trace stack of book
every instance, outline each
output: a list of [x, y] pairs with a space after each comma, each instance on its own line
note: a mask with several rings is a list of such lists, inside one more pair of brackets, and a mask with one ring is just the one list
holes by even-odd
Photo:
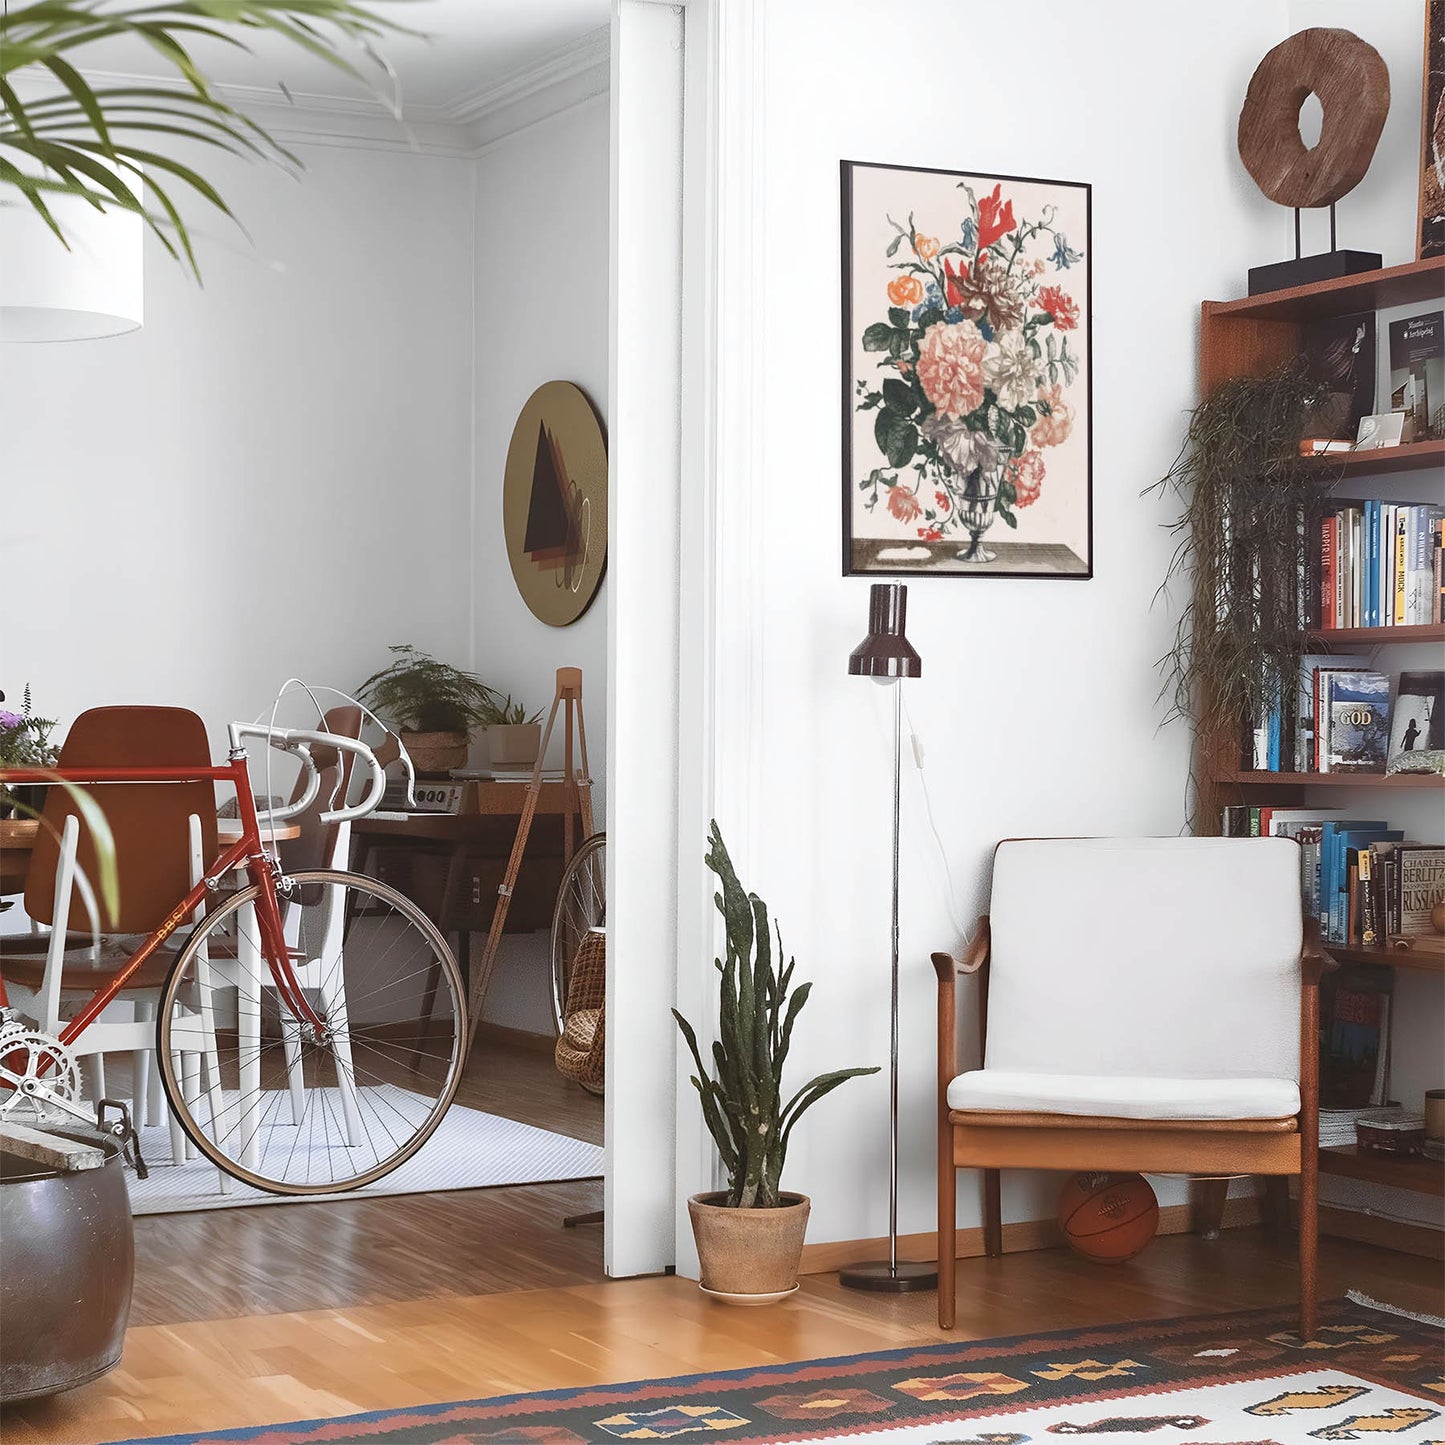
[[1401, 1106], [1397, 1103], [1374, 1106], [1370, 1105], [1354, 1108], [1321, 1108], [1319, 1112], [1318, 1143], [1322, 1149], [1356, 1144], [1356, 1124], [1359, 1120], [1388, 1119], [1399, 1112]]
[[1408, 505], [1365, 500], [1342, 502], [1334, 512], [1324, 514], [1317, 520], [1314, 575], [1306, 580], [1306, 597], [1313, 600], [1314, 624], [1321, 630], [1438, 624], [1442, 622], [1442, 550], [1445, 546], [1445, 510], [1437, 505]]
[[1364, 657], [1347, 654], [1308, 654], [1302, 659], [1295, 699], [1289, 707], [1280, 699], [1256, 720], [1244, 747], [1243, 766], [1255, 771], [1383, 773], [1406, 753], [1445, 747], [1445, 672], [1405, 672], [1395, 686], [1388, 675], [1370, 669]]
[[1383, 947], [1390, 937], [1402, 935], [1429, 936], [1432, 932], [1431, 909], [1445, 899], [1445, 845], [1413, 842], [1383, 820], [1345, 819], [1336, 810], [1324, 809], [1238, 806], [1224, 809], [1223, 830], [1226, 836], [1279, 836], [1295, 838], [1301, 848], [1301, 887], [1304, 910], [1319, 919], [1323, 941], [1352, 947]]

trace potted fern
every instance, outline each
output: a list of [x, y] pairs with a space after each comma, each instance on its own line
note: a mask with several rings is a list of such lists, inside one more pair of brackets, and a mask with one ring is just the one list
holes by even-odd
[[492, 722], [496, 706], [495, 693], [473, 674], [440, 661], [408, 644], [391, 646], [392, 662], [363, 681], [357, 695], [385, 720], [397, 725], [418, 774], [425, 776], [446, 776], [451, 769], [466, 766], [470, 729]]
[[795, 1290], [809, 1209], [807, 1196], [781, 1191], [780, 1182], [792, 1129], [806, 1110], [849, 1078], [878, 1072], [877, 1068], [854, 1068], [818, 1075], [783, 1102], [782, 1076], [795, 1022], [812, 989], [808, 981], [791, 990], [795, 959], [781, 967], [781, 931], [776, 932], [776, 952], [765, 902], [743, 889], [714, 820], [705, 861], [722, 885], [714, 900], [726, 927], [726, 959], [714, 960], [720, 976], [719, 1038], [712, 1046], [714, 1074], [705, 1066], [693, 1028], [676, 1009], [672, 1010], [698, 1069], [691, 1081], [699, 1094], [703, 1115], [728, 1175], [727, 1190], [692, 1196], [688, 1202], [705, 1291], [731, 1303], [762, 1304], [781, 1298]]

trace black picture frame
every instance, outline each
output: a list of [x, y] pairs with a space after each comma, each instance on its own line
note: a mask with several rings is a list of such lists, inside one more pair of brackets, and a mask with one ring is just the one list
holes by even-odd
[[[1092, 405], [1093, 350], [1092, 298], [1092, 188], [1089, 183], [994, 173], [843, 159], [840, 163], [842, 517], [842, 575], [903, 578], [939, 576], [970, 577], [1047, 578], [1051, 580], [1087, 581], [1094, 576]], [[1047, 269], [1039, 282], [1067, 282], [1075, 293], [1082, 291], [1082, 306], [1068, 331], [1082, 330], [1082, 344], [1071, 353], [1078, 368], [1075, 382], [1067, 386], [1068, 400], [1064, 409], [1072, 414], [1068, 462], [1072, 471], [1082, 466], [1082, 479], [1074, 486], [1082, 495], [1081, 515], [1070, 515], [1070, 537], [1082, 544], [1082, 556], [1072, 541], [1050, 540], [1047, 533], [1016, 542], [1001, 521], [987, 526], [983, 550], [995, 554], [992, 560], [964, 560], [961, 554], [976, 550], [981, 538], [959, 532], [964, 518], [958, 503], [959, 492], [951, 484], [934, 494], [941, 504], [945, 493], [955, 500], [953, 525], [941, 530], [934, 525], [914, 528], [919, 535], [911, 539], [903, 534], [899, 515], [893, 512], [894, 486], [884, 489], [892, 521], [860, 536], [857, 527], [860, 491], [867, 490], [869, 474], [890, 469], [876, 435], [860, 446], [860, 411], [882, 411], [882, 404], [860, 405], [859, 383], [876, 379], [876, 371], [860, 378], [856, 361], [859, 347], [878, 341], [893, 317], [884, 318], [885, 308], [881, 302], [878, 315], [855, 315], [857, 247], [856, 204], [860, 181], [876, 173], [927, 178], [951, 177], [957, 186], [977, 187], [973, 194], [983, 196], [985, 186], [1002, 190], [1012, 185], [1055, 189], [1070, 194], [1070, 216], [1076, 216], [1081, 203], [1083, 216], [1082, 249], [1078, 249], [1077, 232], [1060, 239], [1064, 254], [1074, 259]], [[913, 223], [911, 213], [906, 218], [888, 215], [888, 222], [896, 232], [907, 226], [908, 232], [891, 244], [920, 261], [911, 238]], [[1041, 218], [1022, 209], [1002, 239], [1008, 242]], [[928, 473], [917, 473], [920, 456], [936, 475], [941, 475], [926, 456], [915, 451], [904, 465], [920, 477], [915, 489], [927, 480]], [[924, 395], [925, 385], [920, 379], [913, 388], [918, 408], [933, 407]], [[960, 200], [960, 213], [973, 212], [976, 237], [980, 210], [965, 197]], [[1006, 196], [997, 203], [1000, 211], [1006, 203], [1012, 216], [1012, 198]], [[872, 490], [876, 512], [880, 484], [875, 479]], [[914, 317], [931, 303], [926, 299], [913, 308]], [[1051, 323], [1032, 332], [1035, 336], [1056, 329]], [[931, 413], [926, 422], [933, 424], [949, 419]], [[860, 327], [878, 333], [865, 343]], [[1076, 267], [1083, 268], [1083, 287], [1078, 288]], [[952, 275], [945, 275], [951, 297], [955, 294]], [[903, 468], [892, 468], [901, 489]], [[924, 533], [942, 530], [943, 536], [928, 538]], [[889, 290], [887, 313], [895, 311]], [[1016, 515], [1025, 502], [1007, 508]], [[904, 356], [917, 358], [917, 346]], [[935, 239], [917, 234], [919, 243]], [[1055, 344], [1069, 340], [1060, 332]], [[953, 419], [955, 428], [962, 429], [962, 420]], [[963, 474], [954, 472], [952, 480], [957, 482]], [[985, 311], [984, 317], [994, 317], [994, 311]], [[991, 190], [989, 201], [999, 194]], [[1029, 247], [1020, 257], [1037, 248]], [[968, 237], [960, 226], [963, 241]], [[1030, 264], [1040, 259], [1035, 253]], [[959, 308], [944, 308], [946, 313]]]

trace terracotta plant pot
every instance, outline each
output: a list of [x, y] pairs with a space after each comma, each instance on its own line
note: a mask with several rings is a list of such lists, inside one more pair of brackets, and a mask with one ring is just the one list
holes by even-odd
[[781, 1207], [760, 1209], [727, 1208], [726, 1193], [695, 1194], [687, 1202], [699, 1256], [703, 1289], [734, 1304], [767, 1303], [785, 1296], [795, 1288], [811, 1202], [804, 1195], [783, 1193]]
[[426, 777], [445, 777], [451, 770], [466, 767], [468, 751], [468, 735], [464, 732], [443, 731], [435, 732], [415, 732], [403, 730], [400, 735], [418, 775]]
[[487, 728], [485, 736], [489, 762], [493, 768], [517, 769], [534, 766], [541, 744], [541, 725], [537, 723], [494, 725]]

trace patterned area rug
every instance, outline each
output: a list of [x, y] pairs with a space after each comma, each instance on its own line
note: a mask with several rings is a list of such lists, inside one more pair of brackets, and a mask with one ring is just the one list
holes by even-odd
[[1044, 1445], [1073, 1435], [1148, 1445], [1310, 1445], [1328, 1440], [1438, 1445], [1445, 1441], [1445, 1337], [1438, 1326], [1344, 1300], [1325, 1305], [1318, 1339], [1305, 1345], [1293, 1331], [1293, 1311], [1258, 1312], [937, 1345], [728, 1373], [525, 1395], [151, 1441], [150, 1445], [244, 1442], [248, 1445], [599, 1445], [620, 1440], [710, 1440], [750, 1445], [863, 1439], [885, 1445]]

